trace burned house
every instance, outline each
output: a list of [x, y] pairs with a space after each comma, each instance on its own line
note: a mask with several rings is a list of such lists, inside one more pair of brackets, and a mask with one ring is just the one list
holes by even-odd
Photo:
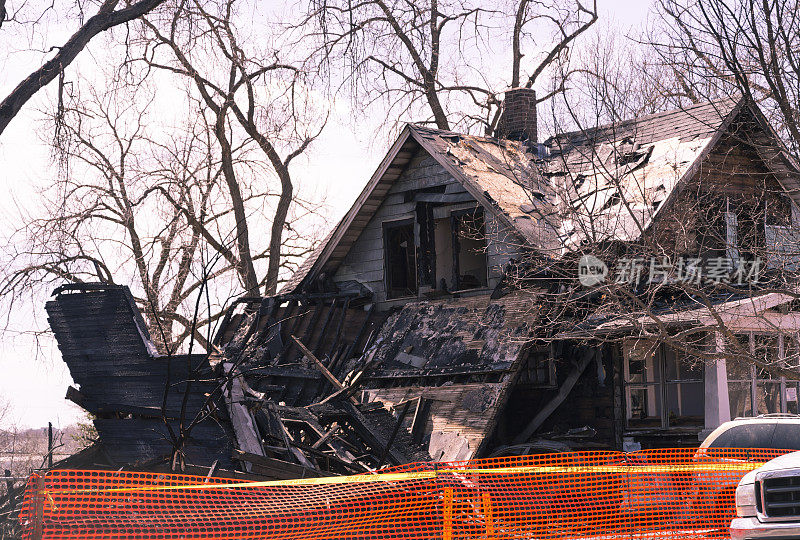
[[[646, 244], [674, 257], [699, 253], [734, 263], [754, 248], [745, 235], [777, 254], [768, 265], [791, 265], [800, 179], [791, 163], [776, 150], [774, 136], [755, 107], [730, 99], [555, 136], [538, 144], [530, 90], [509, 90], [498, 138], [473, 136], [407, 124], [347, 214], [274, 298], [241, 298], [226, 313], [209, 354], [159, 357], [125, 288], [106, 286], [61, 287], [47, 307], [52, 328], [77, 385], [66, 396], [93, 413], [100, 442], [67, 465], [167, 467], [280, 478], [313, 474], [346, 474], [421, 460], [461, 460], [493, 455], [586, 448], [697, 445], [698, 436], [733, 416], [797, 410], [798, 381], [726, 358], [726, 341], [719, 331], [721, 313], [727, 329], [773, 365], [784, 366], [798, 350], [799, 318], [792, 295], [750, 287], [712, 292], [703, 304], [685, 293], [644, 309], [622, 313], [606, 310], [579, 281], [577, 257], [588, 244], [633, 254]], [[659, 338], [665, 331], [697, 340], [709, 358], [690, 358], [685, 350]], [[754, 194], [763, 220], [736, 220]], [[559, 310], [562, 300], [578, 296], [595, 307]], [[701, 228], [697, 216], [703, 211], [719, 226]]]

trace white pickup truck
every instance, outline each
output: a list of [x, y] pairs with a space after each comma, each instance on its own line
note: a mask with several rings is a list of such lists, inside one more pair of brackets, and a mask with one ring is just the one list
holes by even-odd
[[735, 498], [737, 516], [730, 525], [731, 540], [780, 539], [800, 539], [800, 452], [792, 452], [769, 461], [761, 467], [745, 475], [736, 487]]

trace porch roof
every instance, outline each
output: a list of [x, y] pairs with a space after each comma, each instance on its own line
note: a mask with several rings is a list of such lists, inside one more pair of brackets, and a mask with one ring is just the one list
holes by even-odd
[[672, 329], [680, 327], [694, 327], [711, 329], [724, 327], [735, 332], [766, 332], [771, 333], [800, 331], [800, 312], [781, 313], [773, 309], [794, 300], [794, 296], [786, 293], [768, 292], [752, 296], [716, 298], [712, 298], [704, 305], [700, 301], [677, 308], [672, 307], [633, 312], [620, 316], [616, 315], [600, 316], [585, 320], [570, 329], [558, 334], [557, 339], [589, 339], [603, 336], [618, 335]]

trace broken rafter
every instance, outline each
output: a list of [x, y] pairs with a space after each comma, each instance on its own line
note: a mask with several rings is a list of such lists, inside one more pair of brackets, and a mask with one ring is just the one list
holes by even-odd
[[[345, 390], [344, 386], [324, 365], [295, 335], [290, 335], [291, 339], [295, 342], [305, 356], [310, 359], [317, 368], [322, 374], [324, 378], [328, 380], [333, 385], [336, 390]], [[358, 400], [351, 396], [349, 399], [355, 405], [359, 404]]]
[[397, 449], [390, 446], [388, 441], [381, 435], [373, 430], [372, 424], [357, 408], [347, 401], [341, 401], [342, 410], [349, 415], [349, 420], [356, 431], [367, 443], [373, 449], [373, 453], [383, 452], [388, 448], [387, 456], [394, 464], [399, 465], [405, 464], [411, 461]]
[[376, 341], [364, 354], [358, 361], [362, 365], [362, 369], [352, 378], [347, 386], [344, 386], [332, 394], [323, 399], [320, 403], [325, 403], [339, 399], [346, 398], [353, 396], [365, 379], [368, 371], [372, 368], [375, 363], [375, 359], [380, 341]]
[[322, 435], [317, 441], [313, 443], [311, 447], [317, 449], [319, 448], [335, 435], [339, 431], [340, 427], [335, 421], [331, 426], [329, 430]]

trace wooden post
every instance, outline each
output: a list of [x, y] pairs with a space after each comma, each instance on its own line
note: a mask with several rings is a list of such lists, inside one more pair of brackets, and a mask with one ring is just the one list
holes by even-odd
[[712, 331], [707, 335], [711, 346], [716, 354], [715, 358], [706, 363], [704, 374], [705, 404], [705, 428], [699, 435], [700, 440], [706, 436], [723, 423], [731, 420], [729, 394], [725, 354], [725, 343], [723, 334], [719, 331]]
[[443, 490], [444, 499], [443, 502], [443, 532], [442, 536], [443, 540], [452, 540], [453, 536], [453, 525], [452, 521], [453, 515], [453, 488], [447, 487]]
[[53, 455], [54, 451], [53, 438], [53, 427], [52, 422], [48, 422], [48, 469], [53, 469]]
[[426, 202], [419, 202], [416, 206], [416, 223], [418, 231], [417, 254], [417, 260], [418, 288], [426, 287], [426, 286], [436, 290], [436, 265], [435, 242], [435, 223], [433, 213], [433, 205]]
[[460, 290], [460, 262], [459, 258], [460, 248], [460, 243], [458, 235], [458, 231], [460, 222], [459, 218], [455, 215], [451, 214], [450, 220], [451, 234], [452, 264], [452, 274], [450, 292]]
[[34, 508], [32, 540], [42, 540], [43, 536], [43, 520], [44, 506], [46, 497], [45, 490], [45, 481], [44, 476], [39, 476], [36, 481], [36, 493], [34, 497]]
[[487, 540], [493, 540], [495, 536], [493, 518], [493, 511], [491, 497], [490, 493], [483, 491], [481, 500], [482, 512], [484, 516], [486, 535]]

